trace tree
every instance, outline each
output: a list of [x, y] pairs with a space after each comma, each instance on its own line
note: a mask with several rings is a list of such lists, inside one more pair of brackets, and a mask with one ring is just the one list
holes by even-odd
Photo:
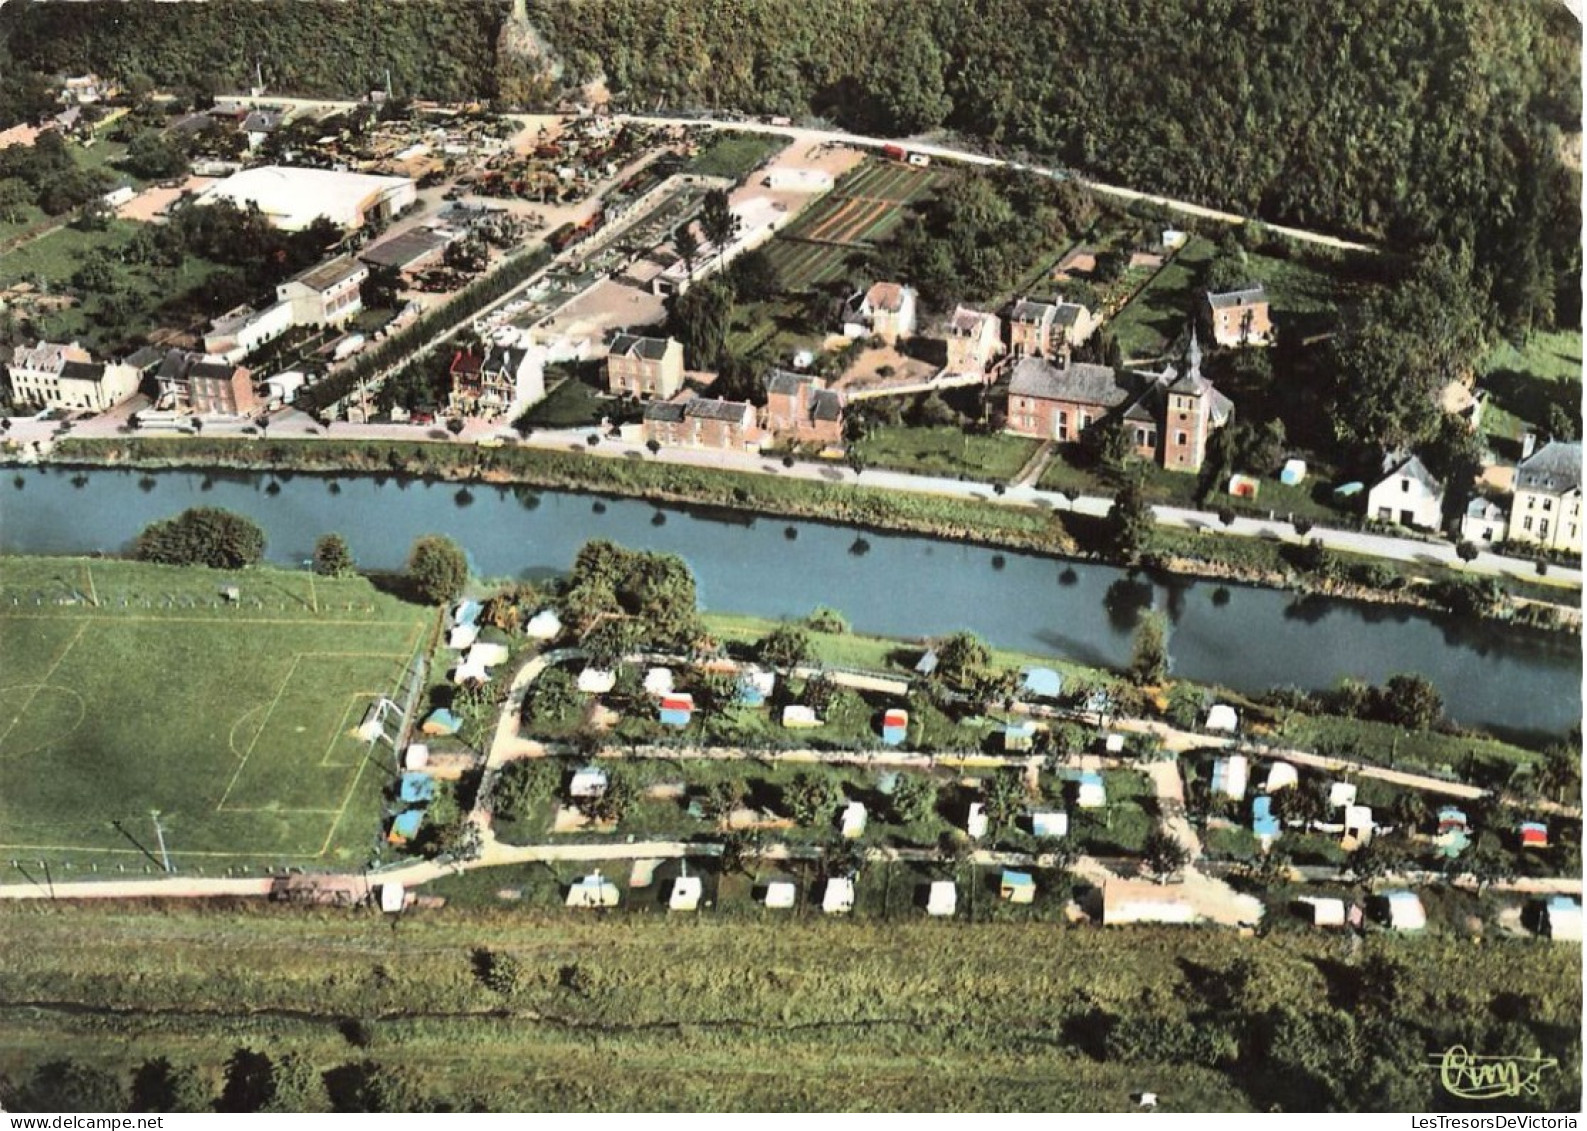
[[730, 271], [730, 278], [736, 298], [747, 303], [764, 302], [776, 297], [781, 291], [780, 277], [768, 252], [763, 248], [755, 248], [744, 252], [736, 259]]
[[994, 837], [1013, 824], [1026, 804], [1027, 792], [1023, 778], [1017, 769], [1006, 768], [998, 771], [986, 784], [984, 790], [984, 805], [990, 835]]
[[963, 690], [973, 686], [991, 664], [991, 652], [987, 645], [972, 633], [960, 631], [945, 637], [936, 647], [938, 662], [935, 675], [950, 687]]
[[879, 114], [878, 128], [896, 136], [905, 136], [936, 128], [946, 120], [954, 104], [947, 92], [947, 75], [952, 61], [934, 36], [924, 13], [916, 15], [912, 6], [901, 10], [897, 17], [905, 22], [886, 49], [875, 52], [865, 82], [867, 101]]
[[1410, 729], [1425, 730], [1437, 723], [1443, 716], [1443, 700], [1436, 688], [1426, 677], [1413, 673], [1401, 673], [1390, 677], [1379, 694], [1380, 712], [1385, 721]]
[[440, 535], [426, 535], [417, 539], [411, 548], [407, 563], [406, 576], [411, 590], [420, 601], [426, 604], [448, 604], [460, 597], [469, 577], [469, 568], [465, 552], [450, 539]]
[[215, 1098], [214, 1091], [209, 1081], [192, 1065], [175, 1065], [165, 1057], [143, 1062], [133, 1074], [132, 1083], [131, 1110], [150, 1113], [173, 1112], [197, 1113], [212, 1110]]
[[133, 136], [128, 145], [127, 152], [122, 164], [129, 173], [145, 180], [164, 180], [181, 176], [188, 170], [188, 159], [179, 147], [155, 130], [141, 130]]
[[288, 1053], [274, 1064], [274, 1093], [260, 1110], [275, 1113], [321, 1113], [330, 1109], [322, 1073], [300, 1053]]
[[938, 791], [935, 781], [924, 773], [902, 772], [898, 775], [889, 803], [895, 822], [899, 824], [912, 824], [929, 819], [935, 812]]
[[755, 654], [760, 662], [784, 674], [785, 679], [795, 668], [808, 664], [814, 655], [808, 634], [798, 626], [785, 624], [779, 626], [755, 644]]
[[265, 544], [265, 535], [259, 526], [245, 517], [217, 508], [191, 508], [172, 519], [156, 521], [143, 529], [134, 541], [133, 556], [139, 560], [175, 565], [201, 565], [218, 569], [237, 570], [262, 560]]
[[348, 544], [338, 533], [328, 533], [318, 539], [314, 548], [313, 569], [317, 575], [332, 577], [346, 577], [356, 573], [356, 564]]
[[39, 1064], [18, 1091], [15, 1100], [15, 1110], [21, 1112], [69, 1112], [110, 1113], [126, 1111], [127, 1092], [118, 1079], [104, 1070], [69, 1059], [61, 1059]]
[[619, 767], [613, 767], [607, 770], [607, 786], [599, 796], [586, 800], [581, 807], [592, 820], [598, 823], [620, 823], [630, 815], [641, 798], [638, 788], [630, 773]]
[[[524, 717], [526, 721], [541, 722], [555, 722], [580, 705], [581, 698], [573, 678], [564, 668], [552, 666], [545, 669], [532, 683], [524, 699]], [[509, 768], [519, 763], [509, 763]]]
[[1082, 436], [1083, 446], [1101, 466], [1111, 472], [1121, 473], [1136, 453], [1135, 445], [1127, 427], [1122, 419], [1115, 417], [1087, 429]]
[[1469, 540], [1462, 539], [1456, 546], [1456, 553], [1461, 561], [1468, 563], [1476, 560], [1480, 553], [1478, 546]]
[[748, 786], [744, 779], [737, 777], [715, 781], [708, 788], [703, 799], [702, 808], [707, 817], [721, 824], [727, 823], [732, 814], [742, 807], [749, 795]]
[[712, 189], [704, 196], [700, 217], [700, 227], [706, 238], [715, 249], [719, 266], [722, 262], [726, 249], [738, 233], [742, 223], [738, 215], [732, 211], [727, 192], [722, 189]]
[[1143, 860], [1153, 877], [1161, 882], [1183, 870], [1190, 862], [1190, 851], [1174, 836], [1161, 827], [1155, 827], [1147, 836], [1143, 844]]
[[673, 247], [685, 265], [688, 276], [692, 282], [694, 274], [694, 267], [700, 251], [700, 243], [694, 231], [692, 223], [686, 221], [678, 226], [673, 233]]
[[1104, 521], [1105, 547], [1111, 554], [1126, 562], [1135, 562], [1150, 544], [1154, 520], [1152, 511], [1145, 501], [1139, 479], [1128, 479], [1116, 495]]
[[521, 758], [507, 763], [497, 775], [490, 795], [494, 814], [514, 820], [526, 818], [536, 805], [551, 797], [560, 783], [560, 769], [556, 763], [543, 758]]
[[0, 219], [7, 223], [17, 223], [23, 214], [23, 209], [31, 203], [34, 195], [27, 184], [18, 178], [0, 177]]
[[1150, 612], [1143, 617], [1132, 642], [1132, 653], [1128, 674], [1131, 681], [1141, 686], [1161, 684], [1167, 678], [1169, 669], [1168, 632], [1166, 618], [1160, 613]]
[[273, 1062], [269, 1056], [252, 1049], [239, 1047], [235, 1050], [226, 1065], [224, 1085], [218, 1102], [218, 1109], [223, 1112], [236, 1113], [260, 1112], [273, 1096], [275, 1088]]
[[360, 288], [360, 297], [364, 307], [389, 309], [398, 306], [404, 285], [401, 273], [395, 266], [382, 264], [373, 266]]
[[716, 366], [726, 352], [726, 343], [734, 312], [732, 292], [720, 278], [713, 278], [689, 287], [683, 294], [668, 298], [669, 332], [683, 342], [691, 364], [697, 366]]
[[830, 819], [840, 797], [837, 787], [829, 777], [821, 773], [802, 772], [797, 775], [784, 791], [784, 800], [790, 814], [800, 826], [808, 828], [815, 827]]

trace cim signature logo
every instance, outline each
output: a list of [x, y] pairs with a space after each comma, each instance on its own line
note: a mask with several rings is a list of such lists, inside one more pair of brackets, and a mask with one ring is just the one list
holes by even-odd
[[1558, 1068], [1558, 1060], [1553, 1058], [1513, 1056], [1488, 1056], [1472, 1054], [1463, 1046], [1458, 1045], [1445, 1050], [1441, 1056], [1432, 1060], [1430, 1066], [1438, 1069], [1441, 1083], [1447, 1092], [1456, 1097], [1471, 1100], [1488, 1100], [1536, 1095], [1539, 1090], [1539, 1079], [1546, 1070]]

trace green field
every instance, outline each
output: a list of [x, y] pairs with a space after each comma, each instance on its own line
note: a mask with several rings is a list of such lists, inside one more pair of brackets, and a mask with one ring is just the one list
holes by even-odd
[[687, 171], [695, 175], [722, 177], [739, 180], [789, 143], [787, 137], [777, 135], [732, 133], [715, 133], [708, 144], [689, 163]]
[[1582, 336], [1579, 331], [1535, 333], [1521, 348], [1503, 341], [1479, 364], [1479, 387], [1492, 394], [1482, 418], [1482, 429], [1490, 438], [1501, 442], [1502, 453], [1518, 459], [1520, 437], [1530, 428], [1549, 434], [1551, 408], [1556, 405], [1572, 419], [1581, 419]]
[[1002, 482], [1012, 479], [1035, 453], [1040, 444], [1037, 440], [1000, 433], [971, 434], [952, 426], [933, 427], [878, 427], [856, 446], [867, 465], [917, 474]]
[[[904, 868], [869, 868], [860, 880], [889, 912], [834, 922], [807, 906], [783, 913], [741, 904], [749, 877], [722, 876], [719, 890], [739, 913], [665, 914], [647, 892], [623, 894], [645, 908], [600, 915], [550, 906], [571, 870], [534, 866], [469, 873], [430, 886], [449, 906], [392, 920], [372, 913], [261, 906], [238, 909], [37, 906], [0, 908], [0, 949], [9, 957], [0, 1008], [0, 1090], [52, 1058], [69, 1057], [127, 1080], [138, 1065], [157, 1056], [198, 1067], [218, 1094], [226, 1061], [241, 1047], [274, 1059], [299, 1053], [331, 1086], [319, 1102], [361, 1111], [346, 1079], [365, 1061], [403, 1074], [422, 1098], [480, 1110], [1131, 1110], [1141, 1089], [1158, 1091], [1164, 1110], [1269, 1110], [1274, 1104], [1373, 1110], [1448, 1110], [1426, 1057], [1454, 1043], [1501, 1052], [1519, 1043], [1560, 1060], [1537, 1094], [1509, 1102], [1531, 1109], [1577, 1110], [1581, 1003], [1578, 948], [1524, 940], [1370, 936], [1355, 952], [1341, 938], [1291, 927], [1251, 938], [1198, 928], [1093, 929], [1027, 920], [966, 921], [927, 921], [913, 905], [915, 878]], [[510, 957], [518, 975], [503, 989], [488, 988], [477, 974], [480, 953]], [[1359, 983], [1372, 962], [1392, 977], [1393, 1009]], [[1283, 1039], [1238, 1042], [1238, 1034], [1269, 1032]], [[1334, 1094], [1313, 1092], [1318, 1080], [1339, 1082]]]
[[[160, 811], [169, 849], [182, 870], [220, 872], [235, 865], [362, 863], [378, 833], [378, 798], [391, 770], [388, 748], [372, 749], [349, 735], [374, 699], [396, 694], [405, 666], [423, 639], [427, 613], [377, 592], [366, 580], [310, 580], [307, 574], [260, 569], [234, 574], [109, 561], [5, 558], [0, 567], [0, 852], [78, 869], [143, 871], [156, 865], [151, 809]], [[220, 589], [235, 585], [241, 597], [235, 604], [223, 600]]]
[[1195, 316], [1195, 286], [1203, 265], [1214, 257], [1215, 249], [1211, 242], [1200, 236], [1192, 236], [1188, 242], [1118, 314], [1110, 324], [1125, 359], [1156, 358]]

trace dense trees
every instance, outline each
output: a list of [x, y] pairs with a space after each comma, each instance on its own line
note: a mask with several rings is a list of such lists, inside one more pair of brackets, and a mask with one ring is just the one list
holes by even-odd
[[465, 552], [448, 538], [436, 535], [429, 535], [418, 538], [411, 548], [407, 564], [406, 577], [415, 595], [426, 604], [446, 604], [458, 598], [461, 594], [469, 576], [469, 568]]
[[262, 529], [248, 518], [217, 508], [191, 508], [172, 519], [156, 521], [147, 526], [134, 541], [133, 556], [140, 560], [172, 565], [202, 565], [220, 569], [239, 569], [257, 562], [263, 557], [265, 538]]
[[564, 620], [580, 640], [603, 622], [632, 620], [638, 628], [637, 642], [662, 649], [688, 649], [701, 633], [694, 577], [682, 559], [670, 554], [628, 550], [608, 541], [598, 540], [587, 543], [579, 552], [560, 599]]

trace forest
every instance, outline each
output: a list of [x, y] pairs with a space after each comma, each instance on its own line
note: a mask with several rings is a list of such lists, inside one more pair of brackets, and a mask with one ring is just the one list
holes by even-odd
[[[1081, 0], [1061, 5], [1028, 0], [531, 0], [530, 17], [561, 58], [570, 84], [602, 77], [618, 105], [816, 115], [855, 129], [901, 134], [947, 128], [999, 152], [1039, 155], [1105, 181], [1170, 194], [1273, 221], [1362, 237], [1408, 251], [1433, 243], [1470, 250], [1474, 282], [1494, 306], [1497, 328], [1512, 336], [1579, 320], [1579, 175], [1563, 154], [1579, 120], [1580, 64], [1574, 18], [1563, 6], [1543, 0], [1497, 5], [1480, 0], [1298, 0]], [[507, 5], [457, 0], [344, 4], [321, 0], [217, 0], [201, 5], [96, 3], [7, 5], [0, 15], [0, 72], [28, 71], [145, 74], [164, 87], [231, 89], [246, 86], [257, 60], [270, 87], [283, 93], [355, 96], [383, 83], [388, 66], [397, 92], [439, 99], [488, 98], [497, 94], [494, 41]], [[0, 84], [0, 126], [8, 103], [23, 105], [26, 83]]]

